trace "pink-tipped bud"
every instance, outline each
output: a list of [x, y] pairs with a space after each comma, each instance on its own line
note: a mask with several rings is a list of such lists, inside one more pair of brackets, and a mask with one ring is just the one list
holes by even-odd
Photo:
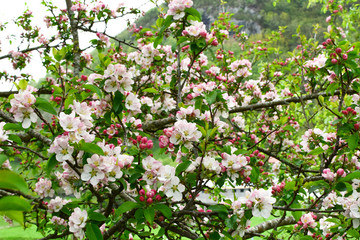
[[335, 51], [338, 55], [339, 54], [342, 52], [342, 49], [340, 48], [336, 48]]
[[156, 195], [155, 199], [158, 201], [161, 201], [162, 197], [160, 195]]
[[139, 146], [141, 150], [142, 148], [142, 150], [147, 148], [147, 144], [141, 143]]
[[139, 192], [140, 195], [145, 195], [145, 190], [143, 189], [142, 188]]
[[332, 59], [331, 60], [332, 65], [333, 64], [337, 64], [338, 60], [334, 58]]
[[340, 168], [339, 168], [336, 173], [338, 176], [343, 176], [344, 172], [345, 173], [344, 169]]
[[140, 196], [139, 199], [141, 202], [144, 202], [145, 200], [144, 196]]
[[345, 61], [346, 60], [348, 59], [348, 55], [347, 54], [343, 54], [342, 57]]
[[155, 196], [154, 192], [150, 191], [149, 190], [146, 194], [147, 197], [150, 198], [154, 197]]
[[148, 198], [147, 201], [148, 205], [149, 204], [153, 203], [153, 199], [152, 198]]

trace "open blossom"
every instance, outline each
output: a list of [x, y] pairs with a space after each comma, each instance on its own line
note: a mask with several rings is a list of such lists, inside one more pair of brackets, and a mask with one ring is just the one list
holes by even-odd
[[53, 197], [55, 192], [54, 191], [52, 188], [52, 183], [49, 179], [41, 178], [40, 178], [36, 184], [35, 186], [35, 190], [34, 190], [37, 194], [43, 198], [46, 197]]
[[69, 218], [69, 231], [75, 234], [74, 235], [74, 236], [80, 239], [83, 239], [85, 235], [83, 229], [85, 226], [88, 215], [86, 211], [87, 210], [82, 210], [78, 207], [74, 209], [74, 211]]
[[248, 195], [247, 200], [247, 205], [251, 205], [252, 207], [252, 212], [253, 216], [258, 217], [262, 217], [266, 218], [270, 217], [271, 212], [273, 208], [272, 205], [276, 200], [275, 198], [271, 197], [271, 192], [263, 189], [257, 189], [259, 190], [255, 190]]
[[36, 101], [36, 99], [31, 92], [32, 91], [28, 88], [27, 90], [21, 91], [17, 94], [14, 94], [14, 98], [10, 100], [11, 108], [9, 111], [14, 114], [15, 121], [22, 122], [22, 127], [25, 128], [29, 128], [32, 122], [36, 122], [37, 118], [37, 116], [33, 108], [32, 107], [33, 105]]
[[193, 4], [192, 0], [174, 0], [170, 2], [168, 7], [169, 7], [167, 14], [168, 15], [173, 15], [173, 17], [176, 21], [177, 20], [185, 16], [185, 11], [184, 13], [185, 8], [190, 8]]
[[309, 228], [307, 227], [315, 228], [317, 224], [315, 220], [316, 220], [316, 216], [311, 212], [310, 213], [304, 214], [300, 219], [301, 222], [304, 229]]
[[65, 204], [69, 203], [70, 202], [72, 201], [70, 200], [66, 200], [61, 198], [57, 196], [55, 199], [51, 199], [48, 205], [47, 204], [49, 211], [54, 212], [59, 212]]
[[312, 60], [307, 61], [304, 66], [307, 67], [318, 68], [322, 68], [324, 67], [327, 60], [326, 56], [324, 54], [320, 54], [320, 55]]
[[70, 131], [75, 131], [78, 129], [81, 122], [79, 118], [77, 117], [75, 117], [75, 112], [73, 112], [70, 114], [69, 115], [64, 113], [65, 112], [61, 112], [59, 118], [61, 127], [66, 131], [72, 132]]
[[173, 201], [180, 201], [182, 198], [182, 192], [186, 191], [185, 190], [185, 186], [184, 185], [180, 183], [180, 179], [177, 177], [173, 177], [170, 182], [169, 180], [164, 186], [164, 192], [167, 197], [172, 198]]
[[72, 154], [74, 151], [74, 147], [69, 144], [69, 137], [67, 136], [62, 135], [55, 138], [55, 139], [51, 145], [49, 151], [49, 153], [55, 153], [56, 159], [57, 161], [62, 162], [68, 160], [73, 163], [73, 159]]
[[331, 172], [332, 171], [328, 168], [327, 168], [323, 170], [322, 176], [326, 179], [331, 182], [333, 181], [336, 175], [335, 173]]
[[178, 120], [174, 125], [174, 129], [172, 134], [170, 138], [170, 142], [174, 144], [179, 144], [192, 141], [198, 141], [202, 135], [201, 134], [201, 133], [197, 128], [195, 123], [190, 123], [185, 120]]

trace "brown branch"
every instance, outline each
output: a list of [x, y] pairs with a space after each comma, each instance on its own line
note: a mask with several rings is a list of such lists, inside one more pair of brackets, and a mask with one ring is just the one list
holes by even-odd
[[79, 39], [77, 22], [74, 17], [74, 14], [72, 10], [71, 9], [72, 5], [72, 1], [70, 0], [66, 0], [67, 10], [68, 16], [70, 20], [71, 33], [73, 38], [73, 50], [74, 58], [73, 62], [74, 66], [74, 77], [79, 77], [80, 71], [81, 70], [80, 63], [80, 54]]
[[[280, 100], [269, 102], [253, 104], [245, 106], [236, 107], [236, 108], [230, 110], [229, 113], [245, 112], [250, 110], [254, 110], [273, 107], [283, 105], [288, 105], [293, 102], [296, 103], [303, 101], [309, 100], [316, 99], [321, 96], [326, 97], [334, 96], [337, 95], [341, 95], [341, 93], [339, 90], [338, 90], [333, 93], [335, 94], [324, 92], [315, 93], [304, 96], [300, 98], [296, 97]], [[358, 93], [354, 90], [350, 90], [345, 93], [352, 95], [350, 94], [352, 94]]]
[[49, 159], [48, 158], [33, 150], [26, 147], [19, 146], [15, 144], [0, 144], [0, 147], [10, 147], [14, 148], [28, 151], [40, 157], [41, 159], [45, 160]]
[[[51, 145], [52, 141], [52, 140], [44, 136], [32, 129], [29, 129], [27, 133], [27, 135], [31, 136], [32, 137], [37, 139], [47, 145]], [[0, 111], [0, 118], [4, 119], [6, 122], [13, 123], [18, 123], [15, 119], [8, 115], [4, 112], [1, 109]]]
[[58, 235], [56, 231], [54, 234], [51, 234], [43, 238], [37, 240], [42, 240], [55, 239], [59, 239], [64, 237], [70, 234], [70, 233], [67, 229], [65, 232], [59, 235]]
[[[269, 102], [253, 104], [245, 106], [236, 107], [236, 108], [230, 110], [229, 113], [236, 113], [249, 111], [266, 108], [269, 108], [282, 105], [288, 105], [293, 102], [296, 103], [306, 100], [316, 99], [321, 96], [326, 97], [338, 95], [342, 93], [338, 90], [333, 93], [335, 94], [323, 92], [316, 93], [307, 95], [300, 98], [296, 97], [280, 100]], [[144, 131], [154, 132], [158, 130], [166, 128], [166, 125], [171, 124], [176, 122], [176, 118], [174, 117], [168, 117], [168, 118], [150, 121], [144, 123], [143, 127], [142, 127]], [[354, 90], [350, 90], [345, 93], [352, 95], [350, 94], [352, 94], [358, 93]]]
[[[7, 91], [5, 92], [0, 92], [0, 97], [9, 97], [10, 95], [20, 93], [17, 91]], [[51, 94], [52, 92], [51, 90], [47, 89], [40, 89], [35, 93], [38, 94]]]
[[259, 233], [265, 232], [266, 231], [270, 229], [272, 229], [276, 226], [280, 227], [281, 226], [289, 225], [293, 225], [297, 222], [294, 217], [290, 216], [286, 216], [279, 224], [280, 218], [267, 221], [249, 229], [245, 231], [245, 235], [243, 239], [247, 239], [252, 237]]

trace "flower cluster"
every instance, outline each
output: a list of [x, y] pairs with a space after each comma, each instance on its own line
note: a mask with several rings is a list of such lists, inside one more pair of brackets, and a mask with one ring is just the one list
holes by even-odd
[[80, 239], [83, 239], [85, 235], [83, 228], [85, 227], [87, 218], [88, 218], [88, 215], [86, 210], [82, 210], [78, 207], [74, 209], [74, 211], [69, 218], [69, 231], [75, 234], [74, 235], [74, 236]]
[[11, 108], [9, 111], [13, 114], [16, 121], [21, 122], [22, 122], [22, 127], [25, 128], [29, 128], [32, 122], [36, 122], [37, 120], [37, 116], [32, 106], [36, 103], [36, 99], [32, 93], [32, 92], [36, 91], [36, 89], [31, 87], [29, 87], [25, 90], [20, 90], [20, 92], [16, 94], [14, 94], [14, 98], [10, 100]]
[[186, 15], [184, 11], [186, 8], [190, 8], [193, 4], [192, 0], [174, 0], [170, 2], [169, 7], [167, 14], [168, 15], [173, 15], [174, 20], [178, 20]]

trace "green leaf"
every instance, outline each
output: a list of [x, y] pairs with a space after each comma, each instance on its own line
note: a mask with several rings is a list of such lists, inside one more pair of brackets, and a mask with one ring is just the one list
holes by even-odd
[[94, 85], [90, 84], [85, 84], [87, 85], [83, 85], [82, 87], [91, 91], [92, 92], [97, 94], [100, 99], [102, 98], [102, 93], [101, 89]]
[[6, 196], [1, 198], [0, 199], [0, 211], [25, 211], [27, 212], [31, 210], [31, 206], [29, 202], [23, 198], [22, 197], [14, 196]]
[[335, 187], [336, 190], [341, 191], [347, 191], [347, 188], [344, 182], [338, 182]]
[[96, 212], [90, 212], [88, 215], [88, 216], [90, 220], [101, 221], [105, 221], [108, 219], [105, 216], [100, 213]]
[[154, 205], [154, 208], [162, 213], [166, 218], [170, 219], [172, 217], [172, 213], [171, 208], [170, 208], [167, 206], [163, 204], [158, 204]]
[[313, 237], [308, 235], [307, 236], [303, 236], [298, 240], [313, 240]]
[[188, 14], [193, 16], [196, 17], [200, 22], [202, 19], [202, 17], [200, 13], [194, 8], [186, 8], [185, 11], [185, 13], [189, 13]]
[[117, 114], [118, 114], [123, 110], [124, 106], [123, 101], [125, 98], [125, 96], [121, 93], [118, 91], [116, 91], [115, 94], [113, 102], [113, 111]]
[[236, 223], [237, 217], [236, 215], [232, 215], [231, 217], [226, 219], [225, 221], [226, 227], [231, 228], [229, 229], [233, 229]]
[[53, 172], [52, 171], [54, 168], [58, 163], [58, 161], [56, 159], [56, 155], [54, 154], [52, 154], [48, 160], [47, 163], [45, 170], [48, 175], [49, 175]]
[[293, 217], [294, 217], [296, 221], [299, 221], [303, 214], [303, 212], [299, 211], [294, 211], [292, 212], [291, 213]]
[[0, 188], [15, 190], [18, 190], [24, 193], [28, 193], [29, 190], [27, 184], [23, 178], [19, 175], [9, 170], [0, 170]]
[[347, 139], [348, 145], [350, 149], [350, 150], [354, 151], [358, 145], [359, 137], [358, 133], [356, 131], [356, 133], [352, 135]]
[[356, 171], [355, 171], [340, 179], [338, 180], [341, 181], [350, 181], [354, 179], [360, 179], [360, 171], [358, 170]]
[[216, 91], [212, 91], [212, 92], [206, 95], [205, 98], [205, 99], [208, 103], [210, 105], [214, 103], [215, 103], [217, 96], [218, 92]]
[[155, 212], [153, 207], [149, 207], [145, 209], [144, 212], [145, 219], [150, 223], [150, 225], [154, 222]]
[[221, 236], [220, 235], [218, 232], [214, 232], [210, 233], [210, 239], [215, 240], [219, 240]]
[[211, 210], [214, 212], [221, 213], [228, 213], [228, 209], [223, 205], [220, 204], [216, 205], [212, 205], [207, 208]]
[[347, 230], [347, 235], [357, 238], [360, 238], [360, 235], [359, 231], [358, 231], [354, 229], [349, 229], [351, 230]]
[[102, 240], [103, 238], [103, 237], [99, 228], [96, 224], [88, 223], [86, 225], [86, 235], [89, 240]]
[[324, 152], [325, 150], [323, 148], [319, 147], [315, 149], [308, 153], [308, 155], [318, 155]]
[[205, 138], [207, 136], [207, 132], [206, 131], [202, 126], [198, 125], [197, 126], [197, 127]]
[[191, 165], [191, 161], [187, 161], [183, 162], [177, 166], [175, 174], [178, 175], [183, 172]]
[[144, 89], [143, 92], [155, 93], [155, 94], [159, 93], [159, 91], [153, 88], [146, 88], [148, 89]]
[[24, 90], [27, 88], [28, 83], [25, 79], [21, 79], [23, 80], [20, 80], [18, 84], [19, 88], [19, 89]]
[[24, 129], [20, 124], [16, 123], [6, 123], [3, 127], [4, 130], [24, 130]]
[[82, 140], [81, 140], [78, 146], [78, 150], [83, 150], [83, 151], [91, 153], [100, 155], [104, 155], [104, 150], [103, 152], [102, 148], [97, 145], [93, 143], [87, 143]]
[[141, 205], [138, 203], [130, 201], [122, 203], [117, 209], [116, 208], [115, 215], [118, 216], [124, 213], [132, 210], [133, 209], [140, 207]]
[[7, 155], [3, 154], [0, 154], [0, 167], [7, 159], [8, 161], [8, 159]]
[[8, 136], [9, 140], [11, 140], [19, 145], [23, 144], [22, 143], [22, 141], [20, 137], [14, 134], [9, 134]]
[[164, 35], [163, 34], [159, 34], [155, 40], [154, 41], [154, 48], [157, 48], [158, 45], [161, 44], [164, 38]]
[[23, 216], [23, 212], [21, 211], [2, 211], [1, 213], [0, 211], [0, 215], [4, 215], [13, 220], [17, 222], [21, 225], [23, 226], [24, 225], [23, 220], [24, 219]]
[[56, 115], [57, 115], [57, 112], [48, 100], [45, 99], [40, 97], [37, 97], [36, 100], [35, 106], [40, 109], [51, 114]]

